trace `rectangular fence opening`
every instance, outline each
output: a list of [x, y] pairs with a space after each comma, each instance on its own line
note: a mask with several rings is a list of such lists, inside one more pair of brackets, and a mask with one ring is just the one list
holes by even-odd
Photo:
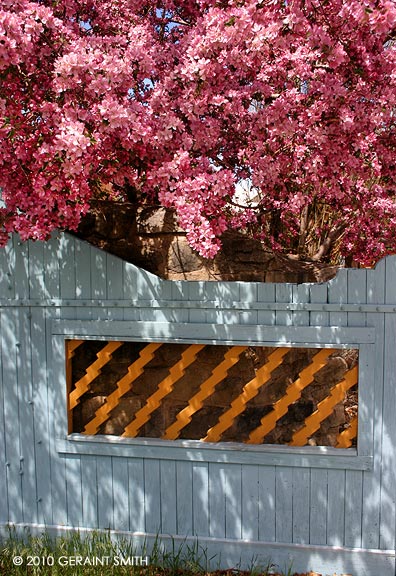
[[341, 448], [355, 447], [357, 443], [358, 419], [358, 351], [354, 349], [273, 347], [154, 343], [87, 340], [66, 340], [66, 368], [69, 433], [112, 435], [127, 437], [160, 438], [168, 440], [187, 439], [208, 442], [234, 442], [252, 444], [281, 444], [293, 446], [331, 446]]

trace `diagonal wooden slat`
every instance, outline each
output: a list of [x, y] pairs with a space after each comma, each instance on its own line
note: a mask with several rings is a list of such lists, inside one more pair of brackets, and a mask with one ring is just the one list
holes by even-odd
[[358, 431], [358, 418], [356, 415], [351, 421], [349, 427], [340, 433], [337, 437], [337, 441], [336, 448], [347, 448], [351, 447], [353, 438], [356, 438]]
[[257, 370], [255, 378], [251, 380], [244, 386], [241, 394], [231, 403], [231, 407], [224, 413], [220, 417], [218, 423], [207, 431], [207, 435], [203, 440], [207, 442], [215, 442], [219, 441], [223, 432], [231, 427], [235, 418], [244, 411], [247, 402], [256, 396], [261, 387], [270, 380], [272, 371], [280, 365], [284, 356], [289, 352], [289, 348], [279, 348], [270, 354], [266, 363], [261, 368]]
[[163, 343], [150, 343], [141, 350], [139, 354], [139, 358], [128, 367], [128, 371], [117, 383], [117, 387], [112, 393], [108, 395], [104, 404], [96, 411], [95, 416], [85, 427], [84, 432], [86, 434], [96, 434], [101, 425], [108, 420], [110, 412], [118, 405], [119, 399], [131, 389], [131, 385], [143, 372], [144, 367], [153, 359], [154, 353]]
[[84, 342], [84, 340], [80, 340], [74, 339], [72, 340], [67, 340], [66, 343], [66, 356], [67, 360], [70, 360], [74, 355], [75, 350]]
[[80, 380], [75, 383], [75, 388], [69, 395], [69, 409], [72, 410], [78, 403], [82, 395], [87, 391], [90, 384], [101, 372], [102, 367], [109, 362], [113, 353], [124, 343], [112, 341], [107, 344], [104, 348], [97, 353], [97, 360], [87, 368], [86, 373]]
[[182, 429], [190, 423], [194, 413], [201, 409], [205, 400], [212, 395], [218, 383], [225, 379], [230, 368], [238, 362], [241, 354], [247, 349], [247, 346], [234, 346], [224, 354], [224, 359], [212, 372], [209, 378], [202, 383], [199, 390], [189, 401], [188, 405], [176, 415], [176, 420], [166, 430], [162, 438], [164, 439], [173, 440], [178, 438]]
[[317, 406], [317, 410], [306, 419], [303, 427], [293, 435], [291, 446], [304, 446], [307, 442], [308, 438], [317, 430], [320, 428], [321, 422], [327, 418], [332, 412], [335, 406], [344, 399], [346, 391], [358, 383], [358, 367], [356, 366], [345, 374], [344, 379], [335, 385], [330, 391], [330, 395], [320, 402]]
[[288, 386], [283, 397], [276, 402], [273, 406], [273, 410], [262, 418], [259, 426], [250, 433], [247, 443], [262, 443], [266, 435], [270, 433], [276, 426], [278, 420], [287, 413], [289, 406], [299, 399], [304, 388], [313, 382], [315, 374], [326, 364], [326, 359], [335, 351], [331, 349], [323, 349], [313, 356], [310, 364], [300, 372], [298, 378]]
[[194, 362], [198, 353], [206, 346], [194, 344], [189, 346], [182, 354], [181, 359], [169, 370], [169, 374], [158, 386], [158, 390], [147, 399], [145, 406], [138, 411], [131, 423], [126, 426], [122, 435], [124, 437], [135, 437], [140, 429], [150, 418], [152, 413], [158, 408], [165, 397], [172, 392], [175, 383], [184, 375], [186, 368]]
[[337, 437], [337, 441], [336, 448], [348, 448], [352, 446], [352, 441], [357, 437], [358, 427], [358, 420], [356, 416], [350, 423], [349, 427], [341, 432]]

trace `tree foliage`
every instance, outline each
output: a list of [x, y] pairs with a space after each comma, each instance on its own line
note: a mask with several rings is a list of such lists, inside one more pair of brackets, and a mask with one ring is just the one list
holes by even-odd
[[[219, 238], [226, 229], [237, 228], [263, 240], [271, 248], [321, 259], [336, 249], [340, 255], [352, 254], [359, 261], [367, 264], [396, 249], [396, 2], [389, 0], [4, 0], [0, 4], [0, 180], [5, 206], [1, 211], [1, 241], [5, 242], [10, 232], [18, 231], [22, 238], [46, 238], [53, 229], [75, 229], [93, 199], [108, 197], [116, 202], [129, 201], [140, 205], [160, 205], [174, 209], [191, 245], [203, 255], [212, 258], [221, 246]], [[251, 193], [245, 197], [238, 191], [242, 183], [249, 183]]]

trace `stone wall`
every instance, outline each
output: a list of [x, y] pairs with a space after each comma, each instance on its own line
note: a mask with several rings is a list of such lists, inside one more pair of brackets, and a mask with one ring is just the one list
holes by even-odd
[[165, 279], [178, 280], [204, 280], [282, 282], [325, 282], [336, 274], [337, 267], [318, 263], [301, 261], [287, 255], [273, 253], [265, 249], [261, 242], [251, 239], [236, 231], [226, 233], [222, 238], [223, 248], [213, 261], [204, 259], [189, 246], [184, 232], [178, 226], [173, 212], [162, 208], [151, 208], [136, 210], [132, 205], [107, 202], [97, 202], [81, 224], [77, 235], [93, 244]]

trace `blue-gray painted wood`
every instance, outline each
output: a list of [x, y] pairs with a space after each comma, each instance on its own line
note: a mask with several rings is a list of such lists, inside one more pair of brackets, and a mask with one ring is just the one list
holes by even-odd
[[[0, 516], [2, 523], [7, 522], [9, 517], [8, 504], [7, 464], [5, 429], [5, 412], [4, 397], [5, 393], [3, 377], [3, 368], [0, 371], [0, 494], [2, 494], [2, 498], [0, 498]], [[0, 349], [0, 358], [1, 368], [3, 365], [3, 347], [1, 344]], [[0, 312], [0, 334], [2, 334], [2, 318]]]
[[[46, 243], [21, 243], [16, 236], [0, 254], [0, 327], [1, 349], [0, 398], [0, 483], [0, 525], [11, 522], [39, 525], [113, 529], [120, 532], [176, 538], [199, 536], [201, 543], [221, 554], [223, 565], [234, 566], [241, 555], [248, 565], [254, 552], [285, 567], [285, 561], [294, 559], [293, 569], [351, 573], [355, 576], [395, 575], [396, 485], [396, 395], [394, 343], [396, 339], [396, 257], [388, 257], [373, 270], [342, 270], [331, 282], [313, 285], [270, 284], [231, 282], [168, 282], [63, 233]], [[246, 343], [267, 345], [355, 347], [359, 349], [359, 402], [360, 418], [357, 450], [234, 445], [202, 446], [200, 442], [78, 437], [68, 437], [65, 397], [64, 341], [66, 337], [102, 338], [220, 343]]]
[[190, 536], [194, 534], [193, 525], [193, 471], [191, 462], [181, 461], [176, 461], [176, 509], [177, 533]]

